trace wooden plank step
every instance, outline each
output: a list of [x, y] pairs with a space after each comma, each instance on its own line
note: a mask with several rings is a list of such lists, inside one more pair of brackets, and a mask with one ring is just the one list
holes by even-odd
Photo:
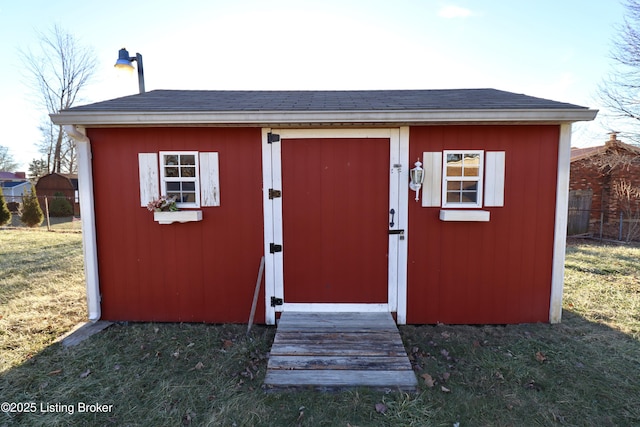
[[303, 332], [299, 331], [293, 332], [278, 331], [278, 342], [314, 341], [322, 342], [327, 341], [356, 342], [365, 341], [383, 341], [381, 342], [391, 341], [403, 343], [397, 331], [381, 332], [344, 332], [340, 331], [332, 332], [317, 332], [313, 331], [307, 332]]
[[289, 330], [302, 330], [311, 328], [318, 331], [327, 330], [347, 330], [352, 329], [359, 330], [387, 330], [392, 331], [397, 330], [393, 319], [389, 313], [306, 313], [286, 312], [281, 315], [279, 320], [278, 327], [284, 331]]
[[356, 347], [349, 345], [341, 345], [337, 343], [331, 346], [323, 345], [313, 345], [297, 346], [293, 345], [273, 346], [270, 355], [289, 355], [310, 356], [314, 355], [323, 356], [341, 355], [348, 356], [355, 356], [359, 355], [368, 356], [398, 356], [402, 355], [406, 356], [406, 350], [402, 347], [389, 347], [381, 348], [377, 346], [361, 345]]
[[292, 370], [288, 371], [278, 370], [267, 371], [265, 382], [268, 388], [282, 389], [308, 387], [323, 389], [341, 389], [347, 387], [361, 386], [379, 389], [388, 389], [414, 392], [416, 388], [416, 379], [413, 371], [376, 371], [372, 372], [364, 370]]
[[409, 360], [396, 325], [390, 313], [307, 313], [285, 312], [280, 317], [270, 355], [265, 378], [265, 389], [270, 390], [284, 390], [309, 387], [323, 390], [365, 386], [380, 389], [399, 389], [405, 391], [416, 391], [417, 381]]
[[269, 360], [269, 369], [278, 370], [309, 370], [322, 369], [345, 370], [367, 370], [371, 372], [378, 370], [386, 371], [397, 370], [412, 370], [411, 365], [406, 356], [379, 356], [369, 357], [360, 355], [351, 357], [337, 356], [322, 356], [314, 355], [310, 356], [272, 355]]

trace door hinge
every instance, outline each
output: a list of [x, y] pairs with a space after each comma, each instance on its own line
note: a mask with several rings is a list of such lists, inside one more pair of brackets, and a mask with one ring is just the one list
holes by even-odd
[[268, 191], [268, 195], [269, 199], [280, 198], [281, 196], [281, 192], [280, 190], [270, 189]]
[[273, 296], [271, 298], [271, 305], [272, 307], [279, 306], [283, 305], [283, 299], [281, 298], [277, 298]]
[[269, 132], [267, 135], [267, 141], [268, 143], [279, 142], [280, 140], [280, 135], [278, 134], [273, 133]]
[[282, 245], [271, 243], [270, 244], [270, 253], [282, 252]]

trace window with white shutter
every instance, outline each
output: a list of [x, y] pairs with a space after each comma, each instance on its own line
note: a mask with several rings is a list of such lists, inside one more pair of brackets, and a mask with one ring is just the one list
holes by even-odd
[[422, 207], [465, 208], [500, 207], [504, 206], [505, 168], [505, 151], [465, 150], [446, 150], [442, 152], [423, 152], [425, 178], [423, 185]]
[[169, 198], [175, 197], [178, 208], [193, 208], [215, 206], [220, 206], [219, 165], [217, 152], [177, 151], [165, 151], [158, 153], [139, 153], [140, 202], [142, 207], [146, 207], [148, 203], [162, 196]]

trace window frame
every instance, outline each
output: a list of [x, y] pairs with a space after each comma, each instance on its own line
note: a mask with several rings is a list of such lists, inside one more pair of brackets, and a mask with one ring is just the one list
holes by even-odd
[[[460, 208], [475, 209], [483, 207], [484, 168], [484, 150], [443, 150], [442, 171], [442, 208]], [[478, 155], [479, 159], [478, 172], [478, 176], [469, 177], [461, 176], [447, 176], [447, 157], [452, 154], [461, 154], [463, 159], [467, 155]], [[477, 194], [476, 202], [447, 202], [448, 196], [447, 190], [449, 181], [457, 181], [476, 182]]]
[[[167, 187], [167, 183], [172, 182], [194, 182], [195, 188], [195, 202], [176, 202], [176, 206], [180, 208], [201, 208], [200, 189], [199, 151], [160, 151], [159, 154], [160, 182], [161, 186], [160, 191], [161, 195], [168, 196]], [[165, 156], [174, 155], [181, 156], [192, 155], [194, 158], [194, 162], [195, 172], [193, 177], [169, 177], [165, 176]]]

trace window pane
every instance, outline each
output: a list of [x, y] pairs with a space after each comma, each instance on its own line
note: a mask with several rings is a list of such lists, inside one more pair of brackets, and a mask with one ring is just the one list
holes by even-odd
[[460, 203], [460, 192], [456, 191], [448, 191], [446, 196], [447, 200], [447, 203]]
[[479, 154], [466, 154], [464, 158], [464, 176], [478, 176], [479, 168], [480, 158]]
[[164, 165], [178, 165], [178, 156], [176, 155], [164, 155]]
[[167, 182], [166, 184], [166, 188], [167, 192], [175, 192], [180, 191], [180, 182]]
[[180, 164], [183, 165], [195, 165], [195, 156], [193, 155], [181, 155], [180, 158]]
[[176, 198], [174, 199], [178, 202], [180, 202], [180, 193], [171, 192], [167, 192], [167, 198]]
[[165, 177], [177, 177], [179, 176], [178, 167], [165, 167]]
[[183, 202], [194, 203], [196, 202], [195, 193], [183, 193]]
[[182, 190], [185, 191], [195, 192], [195, 182], [182, 182]]
[[461, 202], [464, 203], [476, 203], [477, 201], [477, 192], [473, 191], [463, 191], [461, 194]]
[[462, 159], [460, 154], [447, 154], [447, 159], [446, 176], [462, 176]]
[[464, 181], [460, 182], [462, 191], [463, 190], [472, 191], [477, 191], [477, 181]]
[[193, 167], [182, 167], [181, 169], [182, 177], [195, 177], [195, 168]]
[[461, 181], [447, 181], [447, 190], [450, 191], [460, 191], [462, 188], [463, 182]]

